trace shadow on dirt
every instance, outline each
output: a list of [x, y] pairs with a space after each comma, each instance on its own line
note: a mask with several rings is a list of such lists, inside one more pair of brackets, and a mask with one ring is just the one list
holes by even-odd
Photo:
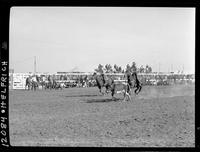
[[99, 95], [70, 95], [68, 96], [64, 96], [67, 97], [95, 97]]
[[115, 99], [88, 99], [86, 103], [96, 103], [105, 102], [109, 102], [116, 101], [114, 102], [119, 101], [120, 101], [122, 100], [117, 98]]

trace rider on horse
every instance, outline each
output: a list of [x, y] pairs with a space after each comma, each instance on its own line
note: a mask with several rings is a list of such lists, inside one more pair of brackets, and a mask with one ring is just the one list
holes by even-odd
[[106, 87], [106, 92], [108, 93], [109, 86], [110, 88], [113, 83], [114, 85], [114, 79], [111, 78], [110, 80], [112, 81], [110, 83], [108, 79], [105, 75], [103, 71], [101, 74], [104, 86]]

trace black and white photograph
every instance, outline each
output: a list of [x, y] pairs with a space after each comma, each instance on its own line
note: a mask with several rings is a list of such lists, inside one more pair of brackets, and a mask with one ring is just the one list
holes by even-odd
[[9, 133], [11, 146], [64, 147], [190, 147], [195, 147], [195, 7], [82, 7], [72, 7], [14, 6], [10, 8], [9, 31]]

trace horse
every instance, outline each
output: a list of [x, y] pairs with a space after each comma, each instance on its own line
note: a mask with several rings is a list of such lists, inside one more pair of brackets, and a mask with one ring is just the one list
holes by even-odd
[[41, 78], [40, 76], [39, 83], [42, 87], [42, 89], [46, 89], [47, 87], [47, 85], [46, 85], [48, 82], [44, 76], [42, 77]]
[[26, 78], [25, 91], [28, 85], [28, 90], [30, 90], [32, 86], [32, 82], [30, 77], [28, 77]]
[[38, 78], [36, 76], [32, 76], [31, 80], [32, 84], [32, 90], [34, 90], [35, 92], [36, 88], [37, 86], [38, 88]]
[[111, 77], [106, 77], [104, 74], [98, 75], [95, 73], [94, 72], [93, 76], [96, 81], [97, 86], [99, 89], [100, 94], [104, 95], [103, 94], [105, 93], [102, 92], [102, 88], [105, 87], [106, 89], [106, 93], [108, 93], [110, 88], [111, 88], [112, 84], [114, 84], [114, 79], [110, 78]]
[[57, 85], [58, 84], [54, 78], [53, 79], [53, 87], [52, 85], [53, 89], [56, 89]]
[[[127, 74], [127, 80], [131, 87], [131, 88], [135, 88], [136, 86], [136, 89], [134, 91], [137, 96], [138, 94], [141, 90], [142, 89], [142, 85], [140, 81], [138, 79], [137, 74], [138, 73], [134, 72], [130, 74]], [[133, 83], [132, 79], [133, 81], [134, 79], [134, 85]]]
[[54, 88], [54, 84], [55, 84], [53, 79], [49, 74], [48, 79], [48, 88], [50, 88], [50, 90]]
[[37, 83], [42, 87], [42, 91], [44, 88], [46, 91], [47, 88], [51, 88], [49, 86], [49, 82], [46, 77], [42, 76], [44, 77], [37, 77], [39, 78], [35, 77], [37, 78]]

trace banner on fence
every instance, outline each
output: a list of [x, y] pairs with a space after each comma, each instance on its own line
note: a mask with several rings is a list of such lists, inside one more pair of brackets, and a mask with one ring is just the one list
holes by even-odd
[[15, 89], [25, 89], [26, 79], [30, 74], [22, 73], [13, 73], [13, 84], [12, 88]]

